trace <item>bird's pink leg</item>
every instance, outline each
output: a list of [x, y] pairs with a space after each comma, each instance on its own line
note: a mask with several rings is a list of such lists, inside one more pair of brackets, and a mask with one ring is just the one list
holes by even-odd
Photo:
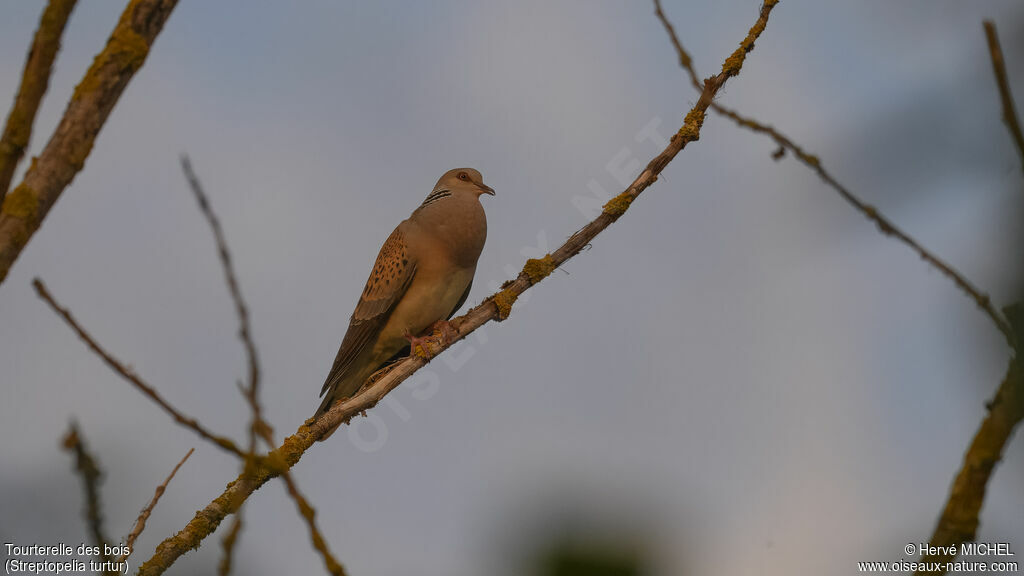
[[430, 326], [428, 330], [432, 335], [440, 337], [440, 340], [443, 345], [447, 345], [453, 343], [458, 337], [458, 331], [451, 323], [446, 320], [439, 320]]
[[447, 320], [439, 320], [430, 326], [425, 332], [427, 336], [418, 337], [413, 335], [407, 330], [403, 336], [410, 342], [410, 355], [419, 356], [428, 360], [435, 356], [434, 346], [439, 347], [452, 343], [458, 336], [458, 332]]

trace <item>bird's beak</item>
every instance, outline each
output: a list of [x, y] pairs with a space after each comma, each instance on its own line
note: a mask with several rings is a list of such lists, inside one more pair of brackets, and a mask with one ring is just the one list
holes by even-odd
[[482, 183], [481, 182], [478, 186], [483, 192], [484, 193], [494, 196], [495, 195], [495, 191], [490, 187]]

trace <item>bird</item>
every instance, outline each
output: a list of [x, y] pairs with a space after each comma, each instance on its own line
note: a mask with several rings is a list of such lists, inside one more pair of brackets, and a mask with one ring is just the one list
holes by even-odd
[[447, 322], [464, 303], [469, 295], [478, 260], [486, 240], [487, 223], [480, 197], [485, 194], [493, 196], [495, 191], [485, 184], [480, 172], [471, 168], [457, 168], [445, 172], [431, 191], [410, 216], [396, 227], [380, 250], [320, 394], [323, 400], [314, 418], [326, 413], [335, 402], [354, 395], [372, 374], [400, 355], [407, 346], [414, 352], [426, 339], [418, 337], [429, 328], [447, 338], [455, 331]]

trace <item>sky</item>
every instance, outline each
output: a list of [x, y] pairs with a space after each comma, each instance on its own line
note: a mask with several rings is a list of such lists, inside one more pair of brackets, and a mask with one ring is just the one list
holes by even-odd
[[[0, 288], [0, 541], [22, 544], [87, 541], [80, 484], [58, 444], [73, 420], [101, 461], [106, 531], [122, 539], [155, 488], [190, 447], [197, 448], [162, 498], [128, 562], [133, 570], [236, 477], [238, 462], [179, 426], [101, 363], [31, 291], [38, 276], [90, 331], [179, 408], [218, 432], [242, 439], [249, 414], [235, 384], [246, 371], [236, 323], [211, 236], [180, 171], [178, 157], [187, 152], [223, 224], [250, 311], [264, 375], [263, 405], [279, 439], [315, 411], [320, 391], [378, 248], [450, 167], [477, 167], [498, 195], [484, 198], [489, 233], [468, 304], [477, 304], [532, 257], [551, 251], [590, 219], [600, 199], [618, 192], [654, 156], [697, 99], [650, 4], [642, 1], [402, 2], [210, 3], [181, 1], [107, 122], [84, 168], [54, 207]], [[906, 544], [927, 541], [966, 448], [1006, 367], [1009, 352], [989, 320], [943, 276], [875, 228], [793, 159], [772, 160], [773, 143], [711, 114], [701, 134], [593, 245], [519, 300], [507, 322], [488, 325], [432, 362], [363, 418], [307, 452], [294, 471], [335, 554], [353, 575], [531, 574], [541, 550], [555, 540], [637, 552], [653, 574], [853, 572], [857, 561], [900, 560]], [[1002, 123], [981, 20], [995, 19], [1018, 103], [1024, 85], [1024, 5], [1011, 1], [783, 1], [721, 102], [777, 127], [820, 157], [835, 177], [1005, 305], [1012, 297], [1019, 268], [1020, 160]], [[322, 565], [283, 486], [272, 482], [250, 498], [236, 560], [239, 574], [323, 573]], [[56, 125], [71, 92], [117, 21], [123, 1], [80, 2], [71, 18], [30, 146], [36, 155]], [[717, 70], [757, 17], [757, 1], [664, 1], [665, 9], [703, 76]], [[1017, 437], [995, 472], [982, 513], [979, 540], [1024, 546], [1024, 446]], [[0, 103], [12, 101], [43, 2], [10, 2], [0, 8]], [[169, 574], [213, 573], [223, 529], [173, 567]]]

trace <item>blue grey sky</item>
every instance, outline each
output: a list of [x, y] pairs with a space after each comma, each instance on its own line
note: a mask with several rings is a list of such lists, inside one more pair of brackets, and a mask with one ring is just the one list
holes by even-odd
[[[73, 418], [103, 463], [107, 532], [122, 538], [158, 483], [190, 446], [198, 448], [161, 500], [130, 560], [133, 569], [238, 472], [237, 462], [178, 426], [108, 369], [35, 297], [29, 282], [38, 275], [92, 332], [179, 407], [220, 432], [242, 438], [248, 411], [234, 384], [244, 373], [244, 358], [211, 237], [180, 172], [178, 154], [189, 153], [222, 221], [250, 307], [264, 370], [264, 403], [279, 436], [292, 432], [318, 405], [317, 395], [380, 244], [449, 167], [474, 166], [498, 194], [484, 199], [490, 231], [469, 302], [477, 303], [531, 258], [551, 250], [587, 221], [594, 198], [619, 191], [697, 101], [649, 2], [215, 2], [182, 1], [106, 124], [83, 171], [61, 198], [0, 288], [0, 510], [0, 540], [22, 544], [84, 541], [80, 487], [58, 442]], [[560, 537], [640, 549], [656, 574], [850, 573], [858, 560], [900, 560], [905, 543], [927, 540], [970, 439], [1009, 358], [998, 332], [950, 282], [854, 212], [805, 168], [788, 159], [774, 162], [772, 143], [711, 115], [701, 133], [618, 223], [518, 303], [509, 321], [485, 328], [436, 360], [355, 425], [309, 451], [295, 470], [333, 550], [353, 575], [525, 574], [543, 541]], [[836, 177], [1005, 304], [1019, 269], [1020, 166], [1000, 113], [980, 20], [997, 21], [1018, 102], [1024, 95], [1024, 7], [1018, 1], [782, 1], [740, 75], [719, 100], [778, 127], [820, 156]], [[239, 574], [315, 574], [324, 571], [289, 498], [275, 482], [250, 499], [238, 552]], [[110, 34], [124, 1], [82, 1], [72, 16], [30, 147], [37, 154], [60, 117], [72, 89]], [[716, 71], [756, 18], [757, 1], [666, 2], [665, 8], [703, 75]], [[1016, 439], [990, 485], [978, 539], [1024, 545], [1024, 446]], [[0, 104], [11, 101], [43, 2], [7, 2], [0, 9]], [[222, 530], [169, 572], [209, 574], [219, 559]]]

